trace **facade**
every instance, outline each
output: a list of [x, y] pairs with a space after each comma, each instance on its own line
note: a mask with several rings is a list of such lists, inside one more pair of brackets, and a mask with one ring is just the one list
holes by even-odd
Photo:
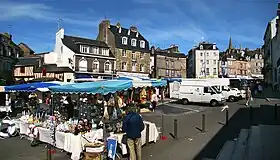
[[12, 84], [13, 82], [13, 69], [15, 65], [17, 62], [17, 58], [21, 56], [22, 52], [20, 48], [14, 43], [12, 39], [12, 35], [10, 35], [6, 33], [0, 33], [0, 79], [2, 79], [7, 82], [5, 83], [8, 84]]
[[16, 81], [22, 80], [27, 81], [33, 80], [35, 78], [35, 74], [34, 71], [41, 65], [42, 61], [41, 57], [35, 56], [31, 57], [20, 57], [19, 56], [18, 61], [14, 68], [14, 77]]
[[219, 50], [216, 45], [217, 44], [205, 42], [201, 42], [198, 46], [190, 50], [188, 56], [188, 77], [191, 78], [213, 78], [218, 77], [218, 73], [219, 69], [218, 70], [219, 65], [218, 60], [219, 62]]
[[273, 60], [272, 55], [272, 42], [276, 34], [277, 29], [276, 24], [278, 17], [277, 15], [276, 17], [267, 24], [267, 26], [263, 40], [264, 40], [264, 46], [263, 44], [264, 54], [264, 64], [265, 62], [264, 69], [264, 79], [267, 84], [272, 84], [273, 82], [273, 77], [272, 62]]
[[116, 58], [116, 66], [115, 70], [118, 75], [122, 76], [149, 77], [150, 71], [150, 56], [149, 43], [140, 33], [135, 26], [131, 26], [129, 29], [122, 27], [119, 22], [115, 25], [111, 25], [109, 20], [103, 20], [99, 25], [99, 33], [96, 40], [104, 42], [109, 46], [112, 53]]
[[171, 46], [170, 48], [163, 50], [159, 49], [155, 49], [154, 45], [152, 48], [151, 46], [151, 72], [151, 77], [156, 78], [164, 78], [162, 77], [169, 78], [186, 78], [187, 76], [187, 56], [184, 54], [179, 52], [178, 47], [176, 46]]
[[56, 34], [56, 42], [54, 51], [49, 54], [44, 56], [46, 64], [55, 64], [59, 67], [70, 67], [75, 73], [71, 75], [73, 76], [69, 79], [90, 78], [104, 78], [111, 77], [115, 75], [115, 58], [109, 49], [109, 46], [105, 43], [101, 41], [90, 39], [65, 35], [64, 34], [64, 29], [60, 29]]
[[264, 65], [264, 58], [263, 60], [264, 56], [262, 55], [264, 55], [263, 51], [265, 50], [259, 48], [255, 50], [252, 50], [246, 52], [246, 53], [250, 58], [250, 62], [249, 60], [250, 65], [251, 75], [252, 78], [259, 78], [263, 79], [264, 77], [262, 73], [262, 72]]

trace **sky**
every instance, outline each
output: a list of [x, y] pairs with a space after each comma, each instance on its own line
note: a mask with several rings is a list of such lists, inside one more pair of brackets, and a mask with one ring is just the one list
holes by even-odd
[[58, 28], [58, 20], [62, 19], [61, 25], [65, 30], [65, 34], [75, 36], [95, 39], [98, 34], [98, 26], [101, 21], [106, 18], [110, 20], [112, 25], [120, 22], [121, 26], [128, 28], [132, 25], [136, 25], [140, 33], [150, 42], [150, 46], [154, 46], [162, 48], [167, 48], [172, 44], [178, 45], [181, 52], [186, 53], [194, 46], [202, 41], [206, 41], [216, 43], [219, 49], [223, 51], [227, 48], [230, 35], [232, 38], [233, 46], [254, 49], [262, 46], [264, 33], [268, 22], [276, 16], [277, 6], [278, 0], [124, 0], [23, 0], [0, 0], [0, 32], [8, 32], [12, 34], [13, 40], [17, 43], [23, 42], [30, 46], [36, 53], [53, 51], [55, 40], [55, 35]]

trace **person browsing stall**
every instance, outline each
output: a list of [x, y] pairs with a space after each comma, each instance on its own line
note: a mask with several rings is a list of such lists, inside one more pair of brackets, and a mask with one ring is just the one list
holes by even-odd
[[126, 134], [127, 138], [127, 143], [129, 150], [130, 156], [130, 160], [141, 160], [141, 150], [142, 146], [141, 137], [141, 133], [144, 129], [144, 123], [142, 118], [139, 114], [134, 111], [137, 109], [133, 108], [129, 108], [128, 113], [125, 117], [123, 121], [123, 130]]

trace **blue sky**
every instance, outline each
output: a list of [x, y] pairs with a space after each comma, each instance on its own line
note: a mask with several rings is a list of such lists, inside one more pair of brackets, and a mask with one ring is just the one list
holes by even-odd
[[98, 25], [103, 18], [107, 17], [114, 25], [118, 20], [124, 28], [135, 24], [143, 36], [150, 41], [150, 45], [154, 45], [162, 48], [166, 48], [173, 44], [179, 45], [180, 50], [185, 53], [200, 41], [206, 41], [215, 42], [222, 51], [227, 47], [229, 36], [232, 37], [234, 45], [253, 49], [261, 46], [264, 33], [268, 22], [276, 16], [277, 4], [277, 0], [125, 0], [57, 0], [0, 0], [0, 32], [11, 32], [16, 43], [23, 41], [37, 52], [52, 51], [55, 41], [55, 34], [57, 30], [57, 22], [60, 17], [63, 20], [62, 25], [65, 30], [65, 34], [96, 39], [98, 32]]

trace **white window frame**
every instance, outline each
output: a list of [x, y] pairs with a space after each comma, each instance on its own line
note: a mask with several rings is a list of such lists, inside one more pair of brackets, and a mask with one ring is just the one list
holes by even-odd
[[84, 45], [80, 45], [80, 52], [83, 53], [89, 53], [89, 46]]
[[102, 48], [102, 52], [101, 53], [102, 55], [106, 55], [106, 49], [104, 48]]
[[140, 48], [145, 48], [145, 42], [146, 41], [142, 40], [140, 42]]
[[127, 57], [127, 54], [125, 49], [123, 49], [121, 55], [122, 53], [122, 57]]
[[[95, 59], [92, 64], [92, 68], [93, 72], [99, 72], [99, 66], [100, 64], [98, 60], [96, 59]], [[96, 69], [95, 67], [94, 69], [94, 65], [97, 65]]]
[[122, 43], [123, 45], [127, 45], [128, 39], [127, 37], [122, 37]]
[[93, 47], [93, 54], [99, 54], [99, 48], [97, 47]]
[[140, 64], [140, 72], [145, 72], [145, 68], [144, 64]]
[[[88, 63], [86, 59], [85, 58], [81, 58], [79, 61], [78, 66], [78, 70], [82, 72], [87, 72], [87, 63]], [[81, 68], [81, 65], [82, 61], [84, 61], [86, 65], [86, 67], [82, 66]]]
[[[104, 71], [107, 72], [111, 72], [112, 68], [112, 65], [110, 61], [108, 59], [104, 64]], [[106, 65], [109, 65], [109, 70], [106, 70]]]
[[200, 50], [203, 50], [203, 45], [200, 45]]
[[[127, 71], [127, 62], [122, 62], [121, 65], [121, 70], [123, 71]], [[125, 64], [124, 66], [122, 65]]]
[[137, 43], [137, 40], [133, 38], [132, 40], [131, 38], [131, 46], [136, 47]]
[[131, 56], [132, 60], [136, 60], [137, 58], [137, 56], [135, 52], [132, 52], [132, 58]]
[[137, 67], [137, 63], [136, 62], [132, 62], [132, 71], [135, 72], [136, 72]]

